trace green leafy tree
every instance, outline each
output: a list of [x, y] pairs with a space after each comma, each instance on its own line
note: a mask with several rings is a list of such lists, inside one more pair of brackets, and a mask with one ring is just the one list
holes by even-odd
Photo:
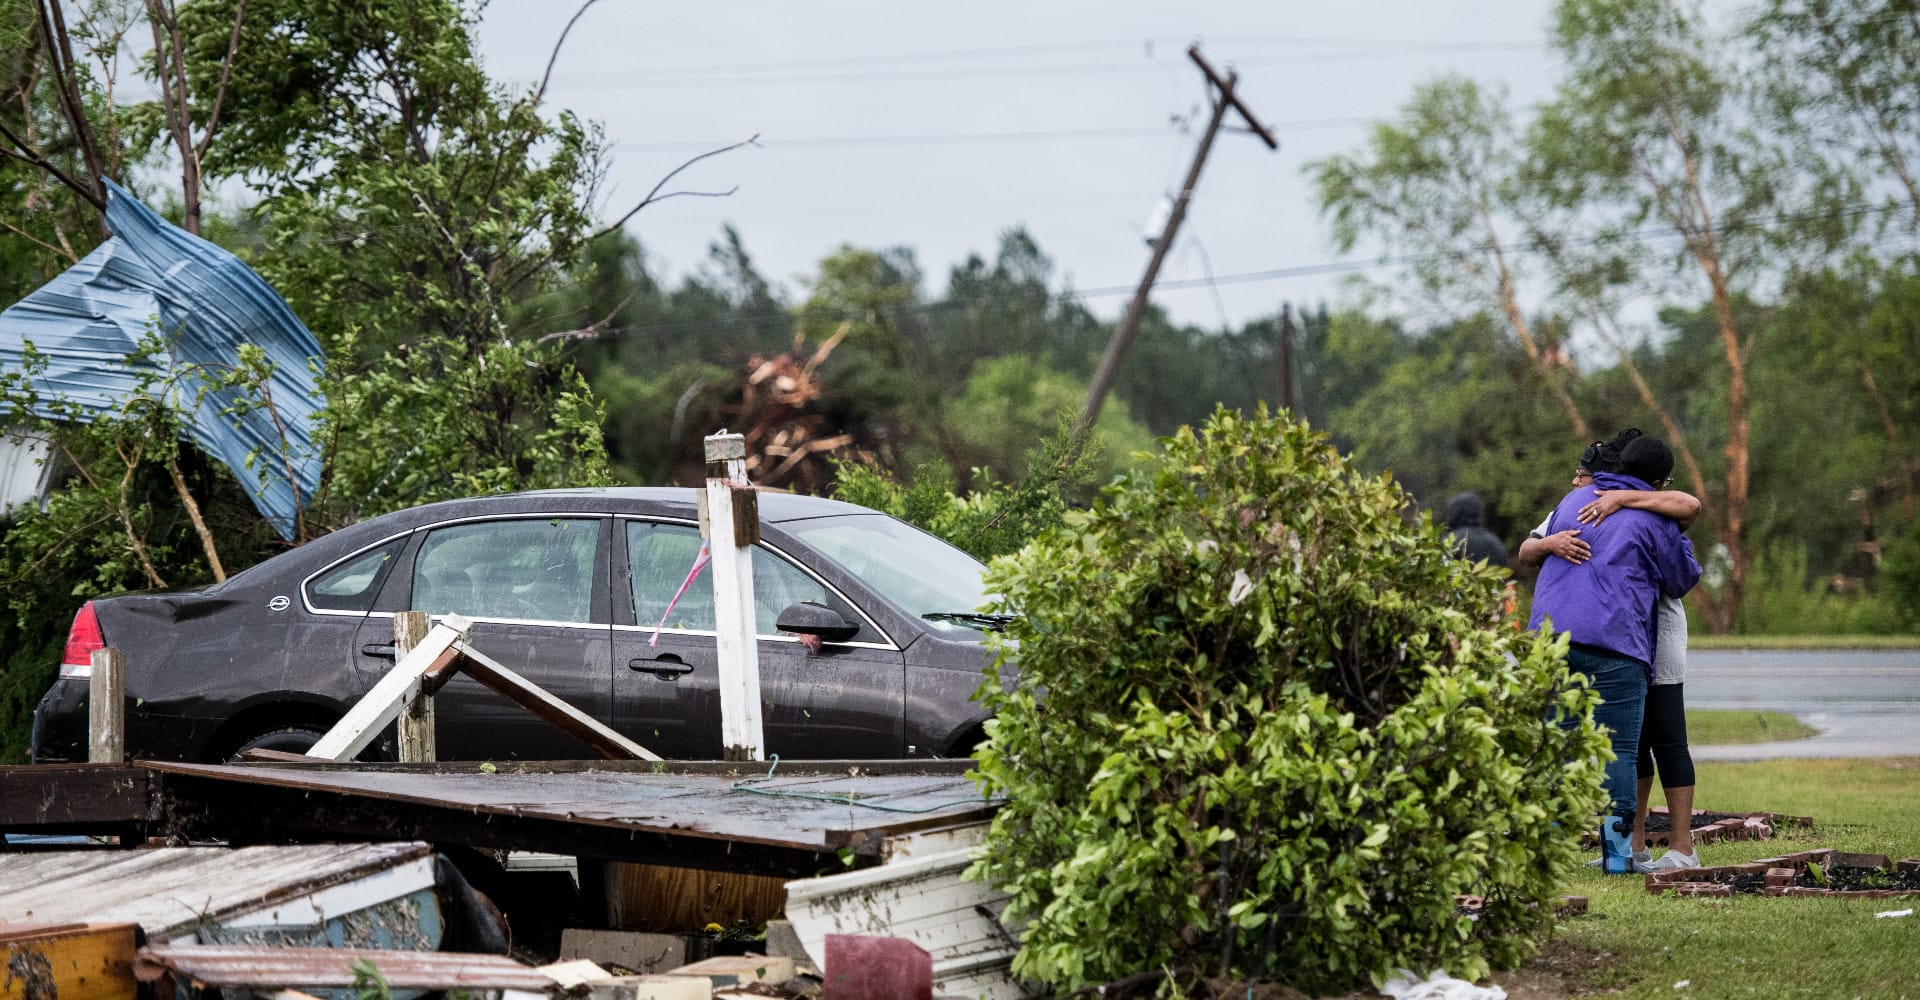
[[205, 152], [209, 176], [243, 178], [259, 193], [265, 240], [253, 263], [307, 321], [328, 351], [326, 430], [330, 463], [320, 502], [328, 525], [424, 501], [491, 490], [609, 482], [597, 403], [538, 323], [546, 317], [525, 307], [577, 257], [592, 232], [591, 207], [601, 159], [598, 132], [565, 112], [549, 115], [541, 108], [542, 88], [516, 95], [486, 77], [472, 49], [476, 11], [451, 1], [316, 8], [289, 0], [210, 0], [180, 9], [178, 21], [194, 103], [223, 108], [222, 138]]
[[[1751, 479], [1751, 327], [1742, 328], [1736, 301], [1765, 277], [1779, 234], [1768, 227], [1776, 210], [1780, 164], [1739, 125], [1743, 95], [1727, 63], [1715, 59], [1726, 47], [1702, 25], [1696, 3], [1665, 0], [1562, 0], [1554, 9], [1550, 37], [1569, 70], [1556, 99], [1541, 110], [1529, 137], [1532, 176], [1549, 188], [1546, 196], [1570, 217], [1593, 219], [1607, 242], [1621, 249], [1601, 275], [1609, 284], [1659, 295], [1680, 284], [1703, 293], [1712, 310], [1724, 365], [1724, 472], [1710, 488], [1698, 466], [1688, 469], [1694, 491], [1702, 495], [1707, 530], [1729, 553], [1730, 563], [1720, 587], [1696, 589], [1709, 628], [1722, 633], [1732, 626], [1750, 561], [1747, 526]], [[1671, 239], [1646, 241], [1649, 232]]]
[[[1086, 397], [1087, 381], [1055, 372], [1023, 356], [1005, 356], [978, 364], [960, 395], [946, 407], [954, 445], [969, 469], [986, 469], [1001, 477], [1026, 475], [1029, 455], [1047, 445], [1075, 418]], [[1121, 405], [1103, 410], [1094, 428], [1088, 465], [1094, 481], [1107, 482], [1131, 465], [1133, 453], [1149, 449], [1154, 441], [1147, 429], [1129, 417]]]
[[1375, 125], [1364, 149], [1308, 163], [1305, 169], [1314, 181], [1322, 213], [1330, 219], [1336, 244], [1343, 252], [1352, 250], [1364, 237], [1373, 237], [1402, 255], [1403, 269], [1423, 288], [1466, 312], [1493, 311], [1501, 315], [1565, 415], [1574, 442], [1591, 439], [1591, 429], [1573, 396], [1564, 351], [1535, 331], [1520, 301], [1523, 257], [1514, 251], [1512, 232], [1525, 230], [1514, 218], [1521, 198], [1517, 177], [1524, 150], [1502, 93], [1489, 92], [1464, 77], [1444, 77], [1419, 87], [1397, 120]]
[[[1810, 193], [1830, 222], [1854, 231], [1879, 232], [1889, 225], [1911, 232], [1920, 229], [1920, 102], [1920, 7], [1911, 0], [1767, 0], [1748, 27], [1757, 45], [1767, 110], [1774, 113], [1773, 123], [1791, 143]], [[1865, 193], [1874, 199], [1872, 214], [1845, 200]]]
[[[1071, 989], [1160, 968], [1187, 985], [1203, 977], [1280, 980], [1306, 990], [1340, 989], [1405, 968], [1441, 968], [1473, 978], [1522, 959], [1543, 938], [1577, 835], [1599, 811], [1603, 738], [1591, 723], [1592, 692], [1564, 666], [1564, 639], [1516, 631], [1500, 612], [1505, 573], [1455, 560], [1429, 521], [1410, 527], [1399, 516], [1407, 498], [1388, 478], [1364, 476], [1304, 425], [1220, 411], [1201, 430], [1177, 433], [1157, 462], [1105, 491], [1099, 504], [990, 568], [997, 610], [1017, 614], [981, 698], [997, 714], [975, 759], [984, 791], [1007, 797], [972, 874], [1010, 893], [1009, 917], [1024, 928], [1016, 973]], [[1460, 912], [1460, 893], [1485, 899], [1477, 920]]]

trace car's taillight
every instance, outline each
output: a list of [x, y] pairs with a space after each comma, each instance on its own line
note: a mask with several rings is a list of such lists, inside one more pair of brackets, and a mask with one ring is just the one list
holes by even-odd
[[105, 644], [92, 603], [87, 601], [77, 613], [71, 627], [59, 673], [59, 677], [85, 679], [91, 677], [91, 655], [93, 651], [104, 648]]

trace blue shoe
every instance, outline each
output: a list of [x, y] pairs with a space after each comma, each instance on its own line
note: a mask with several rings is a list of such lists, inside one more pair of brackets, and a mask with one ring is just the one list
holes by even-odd
[[1631, 834], [1632, 822], [1631, 817], [1623, 817], [1615, 815], [1604, 818], [1600, 827], [1601, 865], [1602, 874], [1636, 874]]

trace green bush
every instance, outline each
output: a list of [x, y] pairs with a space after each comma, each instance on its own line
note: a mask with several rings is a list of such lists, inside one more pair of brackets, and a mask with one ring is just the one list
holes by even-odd
[[[1837, 592], [1830, 579], [1810, 579], [1808, 554], [1804, 545], [1784, 540], [1767, 545], [1755, 559], [1736, 620], [1735, 632], [1748, 635], [1860, 635], [1893, 634], [1902, 630], [1902, 613], [1899, 607], [1898, 568], [1884, 574], [1887, 585], [1883, 594], [1861, 591]], [[1891, 555], [1888, 561], [1890, 568], [1898, 561]]]
[[987, 468], [973, 469], [973, 488], [963, 495], [952, 468], [939, 462], [921, 463], [905, 483], [874, 463], [843, 462], [836, 467], [832, 498], [886, 512], [941, 538], [983, 560], [1018, 550], [1041, 532], [1059, 525], [1067, 509], [1066, 496], [1087, 488], [1098, 449], [1090, 447], [1073, 454], [1067, 430], [1026, 452], [1024, 476], [1018, 483], [999, 482]]
[[1881, 584], [1886, 598], [1893, 610], [1900, 628], [1908, 630], [1920, 630], [1920, 521], [1908, 527], [1903, 535], [1897, 535], [1888, 547], [1882, 570]]
[[[1400, 517], [1408, 498], [1389, 478], [1366, 478], [1306, 425], [1219, 411], [1198, 434], [1183, 428], [1154, 463], [1107, 489], [1096, 507], [992, 566], [989, 580], [1003, 610], [1021, 613], [1000, 648], [1003, 677], [990, 676], [980, 695], [998, 715], [975, 759], [984, 789], [1007, 798], [972, 875], [1008, 891], [1011, 920], [1024, 923], [1016, 973], [1068, 989], [1166, 968], [1168, 990], [1206, 978], [1283, 981], [1306, 990], [1342, 989], [1403, 967], [1477, 977], [1528, 956], [1547, 929], [1560, 880], [1603, 802], [1599, 781], [1607, 743], [1591, 723], [1592, 691], [1564, 668], [1564, 641], [1516, 630], [1500, 616], [1504, 572], [1454, 561], [1429, 519], [1411, 528]], [[1485, 897], [1476, 919], [1459, 908], [1459, 894]]]

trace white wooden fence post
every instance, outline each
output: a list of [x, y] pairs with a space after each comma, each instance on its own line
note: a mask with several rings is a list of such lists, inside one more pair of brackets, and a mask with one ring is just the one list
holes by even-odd
[[760, 537], [757, 496], [746, 478], [744, 436], [723, 432], [705, 437], [707, 472], [702, 532], [710, 547], [717, 639], [717, 667], [722, 720], [723, 759], [730, 760], [765, 760], [751, 550]]
[[[432, 763], [436, 758], [434, 695], [423, 689], [397, 720], [398, 758], [401, 762]], [[426, 636], [431, 626], [429, 615], [418, 611], [407, 611], [396, 614], [393, 620], [396, 664], [413, 650]]]
[[89, 687], [89, 762], [121, 764], [125, 758], [124, 656], [118, 648], [106, 647], [92, 651]]

